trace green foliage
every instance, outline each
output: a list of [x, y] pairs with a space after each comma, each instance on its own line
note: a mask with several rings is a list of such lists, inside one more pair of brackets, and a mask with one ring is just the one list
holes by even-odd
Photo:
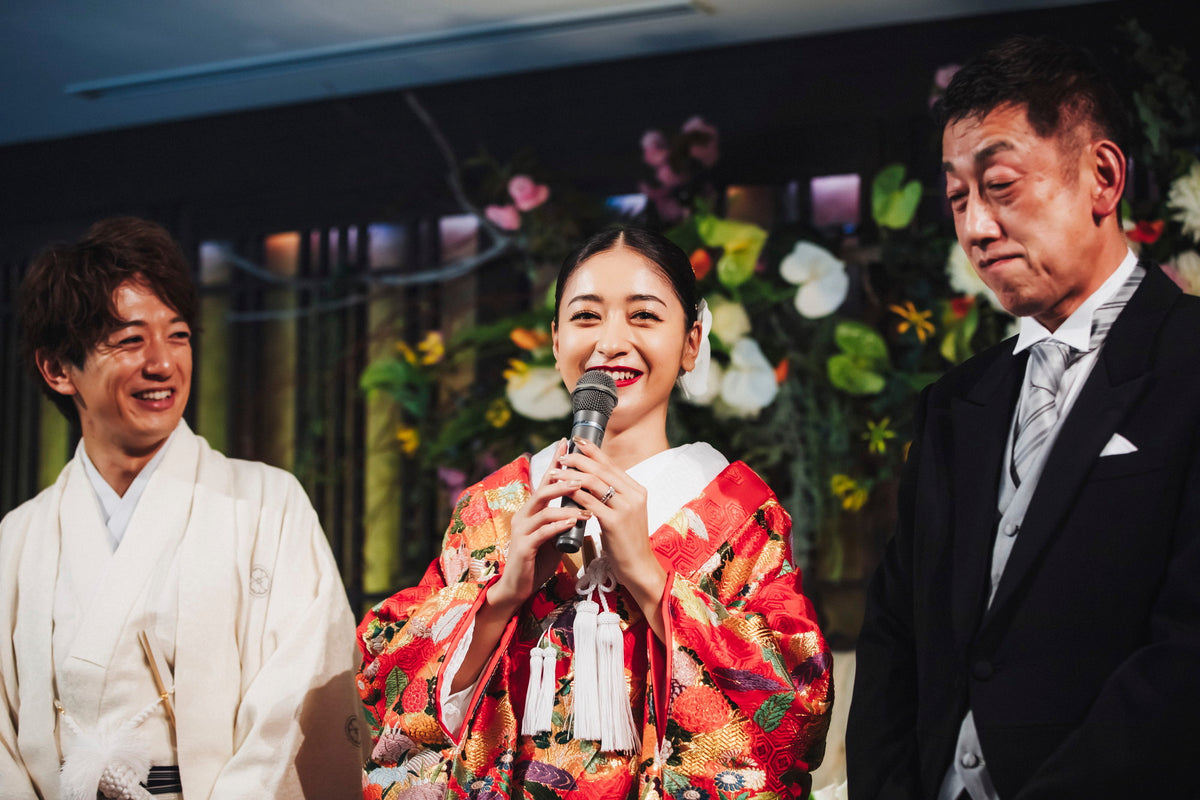
[[766, 232], [758, 226], [748, 223], [723, 219], [709, 215], [696, 217], [696, 229], [702, 242], [707, 246], [723, 248], [723, 252], [715, 267], [721, 285], [731, 289], [742, 285], [752, 277], [761, 251], [766, 240]]
[[795, 698], [795, 694], [791, 692], [779, 692], [768, 697], [759, 707], [754, 714], [754, 722], [767, 732], [771, 732], [778, 728]]
[[359, 385], [361, 390], [366, 393], [383, 392], [408, 413], [416, 417], [424, 416], [428, 411], [432, 382], [431, 377], [416, 366], [405, 360], [398, 360], [394, 358], [383, 358], [370, 363], [360, 377]]
[[915, 216], [922, 194], [922, 184], [916, 180], [904, 181], [907, 171], [906, 165], [895, 163], [887, 166], [877, 174], [872, 184], [872, 217], [879, 227], [898, 230], [908, 227]]
[[834, 386], [852, 395], [870, 395], [882, 392], [887, 379], [880, 373], [890, 367], [886, 343], [876, 330], [859, 321], [841, 321], [835, 330], [835, 340], [841, 352], [830, 356], [827, 363], [828, 376]]

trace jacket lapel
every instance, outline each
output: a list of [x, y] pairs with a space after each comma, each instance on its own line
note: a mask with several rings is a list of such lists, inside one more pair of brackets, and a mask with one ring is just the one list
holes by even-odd
[[987, 590], [991, 545], [998, 514], [998, 494], [1009, 426], [1027, 359], [1027, 355], [1014, 356], [1009, 343], [965, 394], [951, 399], [952, 463], [958, 466], [949, 477], [953, 497], [952, 542], [952, 615], [956, 642], [965, 648], [978, 621]]
[[994, 599], [984, 619], [985, 626], [1011, 601], [1046, 547], [1053, 539], [1072, 509], [1081, 486], [1103, 448], [1147, 387], [1158, 329], [1180, 291], [1154, 265], [1142, 264], [1148, 269], [1145, 278], [1113, 325], [1099, 358], [1061, 428], [1048, 457]]

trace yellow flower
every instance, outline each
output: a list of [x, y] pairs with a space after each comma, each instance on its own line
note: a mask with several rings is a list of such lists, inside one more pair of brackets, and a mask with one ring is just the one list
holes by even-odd
[[897, 331], [902, 334], [913, 328], [922, 343], [935, 332], [935, 326], [929, 321], [933, 311], [919, 311], [911, 301], [907, 301], [903, 306], [893, 304], [889, 305], [889, 310], [901, 317], [902, 321], [897, 324]]
[[836, 496], [840, 496], [846, 492], [852, 490], [856, 486], [856, 482], [847, 475], [838, 473], [832, 476], [830, 483], [831, 492]]
[[529, 328], [517, 327], [512, 330], [510, 334], [510, 338], [513, 343], [520, 348], [526, 350], [531, 351], [550, 343], [551, 339], [548, 333], [541, 330]]
[[510, 421], [512, 414], [511, 406], [502, 398], [497, 398], [490, 404], [485, 413], [485, 418], [494, 428], [502, 428]]
[[412, 364], [416, 364], [418, 359], [416, 354], [407, 342], [401, 340], [396, 343], [395, 348], [398, 354], [402, 356], [407, 363]]
[[878, 422], [871, 421], [867, 422], [868, 431], [863, 433], [861, 438], [868, 443], [869, 452], [885, 454], [888, 440], [896, 437], [896, 432], [890, 429], [890, 417], [886, 417]]
[[867, 501], [869, 494], [866, 489], [860, 487], [842, 498], [842, 505], [844, 509], [856, 512], [860, 510]]
[[832, 493], [841, 500], [842, 508], [851, 511], [857, 511], [861, 509], [869, 497], [869, 491], [848, 475], [842, 474], [836, 474], [831, 477], [830, 486]]
[[440, 362], [444, 356], [445, 352], [445, 345], [442, 335], [437, 331], [429, 331], [424, 338], [416, 347], [421, 354], [421, 363], [424, 365], [431, 365]]
[[399, 443], [402, 450], [406, 455], [411, 455], [416, 452], [420, 445], [420, 435], [416, 428], [405, 426], [400, 426], [396, 432], [396, 438]]
[[517, 359], [509, 359], [509, 368], [503, 372], [503, 376], [506, 380], [510, 381], [515, 378], [525, 375], [529, 370], [529, 364], [523, 360]]

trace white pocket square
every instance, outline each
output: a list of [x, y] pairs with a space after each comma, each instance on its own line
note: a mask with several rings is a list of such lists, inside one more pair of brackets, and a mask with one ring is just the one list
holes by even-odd
[[1118, 433], [1114, 433], [1100, 454], [1101, 457], [1126, 454], [1137, 452], [1138, 448], [1127, 439]]

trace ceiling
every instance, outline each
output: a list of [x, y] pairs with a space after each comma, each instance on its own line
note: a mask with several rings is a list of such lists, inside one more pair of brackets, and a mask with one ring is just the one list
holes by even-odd
[[504, 0], [356, 0], [347, 3], [328, 0], [183, 0], [155, 3], [138, 0], [6, 2], [0, 13], [0, 145], [52, 139], [157, 122], [538, 69], [764, 40], [979, 14], [1078, 4], [1085, 0]]

